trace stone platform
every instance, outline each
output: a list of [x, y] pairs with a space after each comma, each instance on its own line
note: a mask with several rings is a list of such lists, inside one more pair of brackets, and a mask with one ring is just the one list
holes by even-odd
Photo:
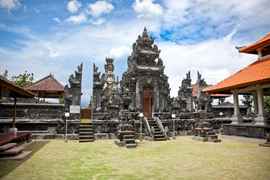
[[249, 123], [245, 123], [247, 124], [224, 124], [223, 127], [223, 134], [226, 135], [242, 136], [246, 137], [257, 138], [265, 138], [266, 136], [267, 131], [270, 131], [270, 126], [268, 125], [257, 125]]

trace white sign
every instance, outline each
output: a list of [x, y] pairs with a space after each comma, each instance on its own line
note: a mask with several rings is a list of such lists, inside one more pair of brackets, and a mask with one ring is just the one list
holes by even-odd
[[80, 112], [80, 106], [76, 105], [71, 105], [70, 108], [70, 113], [73, 114], [79, 114]]

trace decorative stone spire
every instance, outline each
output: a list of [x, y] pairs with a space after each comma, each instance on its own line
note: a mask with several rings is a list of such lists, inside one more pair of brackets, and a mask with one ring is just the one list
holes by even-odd
[[64, 90], [65, 92], [65, 102], [66, 106], [73, 105], [80, 105], [81, 101], [81, 94], [82, 96], [81, 88], [82, 74], [83, 64], [81, 63], [77, 68], [77, 70], [75, 70], [75, 75], [73, 74], [70, 75], [69, 80], [69, 85], [70, 86], [66, 85]]

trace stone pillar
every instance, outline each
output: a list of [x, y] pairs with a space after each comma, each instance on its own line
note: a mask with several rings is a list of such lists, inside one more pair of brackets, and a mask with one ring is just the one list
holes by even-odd
[[263, 125], [265, 124], [264, 103], [263, 90], [262, 88], [258, 86], [256, 89], [257, 96], [258, 108], [258, 113], [256, 118], [255, 119], [255, 124], [259, 125]]
[[253, 95], [253, 99], [254, 111], [255, 114], [258, 114], [258, 102], [257, 95], [256, 91]]
[[234, 113], [232, 119], [232, 124], [238, 124], [240, 122], [241, 116], [240, 118], [241, 114], [240, 116], [239, 104], [238, 91], [236, 90], [234, 91], [233, 92], [233, 97], [234, 109]]
[[156, 112], [160, 111], [160, 103], [159, 101], [160, 99], [159, 100], [160, 96], [159, 90], [160, 92], [159, 86], [156, 80], [154, 83], [154, 88], [153, 97], [152, 97], [154, 101], [154, 109], [153, 107], [154, 112]]
[[141, 110], [141, 104], [140, 106], [141, 101], [140, 90], [140, 85], [139, 80], [137, 80], [136, 85], [136, 108], [137, 110]]

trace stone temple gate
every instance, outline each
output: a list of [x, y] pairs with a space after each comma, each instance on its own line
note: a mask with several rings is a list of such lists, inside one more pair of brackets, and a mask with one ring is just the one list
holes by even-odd
[[168, 108], [170, 90], [168, 82], [168, 77], [164, 73], [164, 68], [162, 59], [159, 57], [160, 51], [156, 45], [154, 44], [154, 40], [149, 36], [146, 29], [144, 29], [142, 36], [138, 36], [138, 38], [133, 45], [133, 51], [128, 58], [128, 69], [123, 75], [121, 83], [121, 89], [124, 94], [128, 94], [129, 97], [131, 97], [131, 101], [129, 105], [129, 109], [133, 110], [134, 109], [144, 113], [146, 117], [151, 117], [153, 112], [161, 112], [168, 111], [167, 106]]
[[[164, 73], [164, 67], [162, 59], [159, 57], [160, 51], [152, 38], [148, 34], [146, 27], [141, 35], [139, 35], [135, 43], [133, 43], [133, 50], [131, 54], [128, 58], [128, 69], [123, 75], [120, 83], [120, 87], [118, 86], [119, 82], [114, 77], [112, 67], [110, 71], [106, 68], [112, 66], [113, 60], [108, 58], [106, 59], [105, 72], [101, 77], [96, 66], [94, 64], [94, 77], [93, 96], [94, 112], [101, 111], [99, 112], [104, 112], [111, 108], [106, 107], [100, 102], [110, 102], [110, 107], [114, 107], [114, 110], [123, 110], [133, 112], [143, 112], [145, 117], [150, 118], [152, 117], [152, 113], [157, 112], [167, 112], [170, 102], [170, 90], [168, 82], [168, 78]], [[105, 78], [109, 76], [113, 78]], [[111, 83], [111, 87], [107, 85]], [[105, 93], [109, 91], [110, 93]]]

